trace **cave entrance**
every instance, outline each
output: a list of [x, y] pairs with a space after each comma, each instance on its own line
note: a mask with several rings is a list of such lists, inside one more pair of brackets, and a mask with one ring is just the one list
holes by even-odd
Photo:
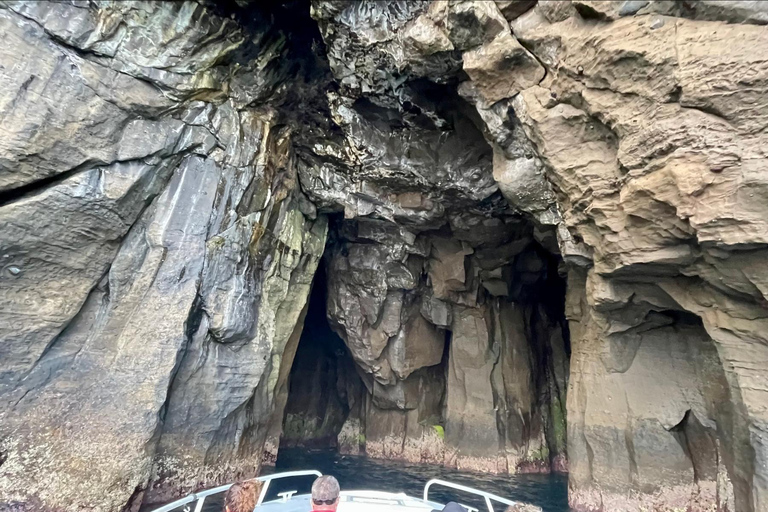
[[327, 277], [324, 262], [320, 263], [315, 276], [304, 326], [289, 377], [288, 397], [285, 409], [280, 447], [337, 448], [339, 434], [351, 412], [355, 413], [360, 406], [362, 394], [362, 382], [355, 369], [355, 365], [343, 340], [331, 329], [326, 316], [327, 288]]
[[473, 214], [452, 225], [412, 232], [391, 221], [373, 218], [333, 219], [323, 263], [315, 279], [305, 324], [289, 378], [289, 390], [280, 447], [330, 447], [346, 453], [363, 451], [370, 457], [442, 464], [492, 472], [542, 472], [565, 469], [565, 404], [570, 348], [564, 309], [565, 285], [553, 232], [541, 232], [527, 219], [505, 213], [496, 217]]

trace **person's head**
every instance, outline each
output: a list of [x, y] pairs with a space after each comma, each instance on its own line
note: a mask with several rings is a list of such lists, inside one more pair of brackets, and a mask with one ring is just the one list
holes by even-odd
[[234, 483], [226, 493], [224, 498], [225, 512], [253, 512], [256, 506], [263, 484], [257, 480], [248, 480]]
[[539, 507], [531, 504], [519, 502], [512, 505], [508, 506], [504, 512], [542, 512], [542, 509]]
[[316, 479], [312, 485], [311, 494], [313, 510], [318, 511], [336, 511], [339, 503], [340, 487], [337, 479], [329, 475], [325, 475]]

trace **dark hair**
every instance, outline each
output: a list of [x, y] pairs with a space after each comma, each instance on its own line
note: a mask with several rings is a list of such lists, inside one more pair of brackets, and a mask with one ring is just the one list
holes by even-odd
[[224, 500], [224, 504], [229, 512], [252, 512], [256, 506], [263, 483], [257, 480], [245, 480], [247, 481], [238, 482], [232, 485], [226, 493]]

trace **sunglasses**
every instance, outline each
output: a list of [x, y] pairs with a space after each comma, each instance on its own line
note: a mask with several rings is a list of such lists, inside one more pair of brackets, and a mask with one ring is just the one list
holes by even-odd
[[316, 505], [333, 505], [336, 501], [336, 499], [320, 500], [316, 499], [312, 499], [313, 503]]

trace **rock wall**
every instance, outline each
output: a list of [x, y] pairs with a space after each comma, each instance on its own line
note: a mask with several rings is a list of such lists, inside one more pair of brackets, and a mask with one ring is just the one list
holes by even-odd
[[361, 219], [341, 222], [333, 231], [328, 268], [328, 319], [348, 346], [361, 372], [369, 395], [361, 422], [368, 456], [438, 463], [456, 467], [491, 472], [546, 471], [565, 467], [565, 394], [568, 372], [568, 349], [563, 306], [564, 286], [557, 272], [557, 259], [536, 242], [531, 224], [502, 210], [497, 216], [458, 214], [451, 222], [455, 229], [420, 232], [384, 221]]
[[[331, 67], [351, 108], [363, 97], [410, 122], [415, 111], [443, 127], [434, 104], [418, 96], [424, 80], [451, 85], [476, 111], [471, 117], [493, 148], [493, 177], [510, 206], [540, 226], [555, 225], [559, 251], [569, 269], [569, 314], [572, 354], [568, 399], [568, 436], [572, 506], [592, 510], [694, 509], [765, 510], [765, 331], [764, 204], [765, 58], [765, 5], [752, 2], [582, 2], [447, 2], [317, 7], [315, 13], [327, 44]], [[479, 372], [486, 362], [475, 355], [483, 350], [486, 334], [477, 312], [453, 314], [454, 337], [466, 332], [472, 348], [460, 357]], [[492, 388], [482, 380], [472, 381], [478, 396], [488, 399]], [[476, 414], [485, 418], [491, 402], [475, 400]], [[491, 424], [479, 422], [473, 433], [491, 432]], [[455, 243], [450, 255], [470, 250]], [[352, 146], [361, 136], [350, 129]], [[371, 210], [385, 209], [383, 197]]]
[[[514, 110], [538, 151], [562, 208], [565, 225], [583, 247], [575, 256], [591, 253], [591, 267], [568, 278], [572, 293], [581, 296], [569, 310], [574, 356], [568, 400], [572, 503], [583, 508], [688, 507], [765, 510], [765, 397], [763, 380], [765, 301], [763, 251], [765, 225], [760, 210], [765, 162], [759, 143], [766, 125], [764, 96], [766, 60], [752, 49], [765, 47], [767, 33], [762, 26], [723, 24], [764, 16], [764, 5], [707, 1], [691, 6], [650, 2], [632, 17], [599, 2], [574, 2], [575, 13], [554, 13], [544, 4], [512, 23], [516, 35], [548, 68], [547, 79], [514, 98]], [[690, 427], [711, 446], [694, 451], [678, 437]], [[664, 385], [656, 392], [636, 393], [664, 375]], [[608, 394], [606, 382], [616, 383]], [[671, 376], [689, 375], [681, 381]]]
[[[768, 8], [761, 2], [544, 0], [335, 2], [200, 2], [0, 2], [0, 458], [0, 501], [32, 509], [122, 510], [258, 471], [265, 451], [274, 458], [287, 410], [306, 426], [300, 400], [291, 402], [291, 366], [299, 347], [311, 283], [324, 252], [327, 266], [327, 319], [348, 350], [364, 389], [358, 402], [337, 391], [339, 409], [318, 410], [341, 449], [371, 454], [497, 472], [570, 470], [570, 504], [580, 510], [768, 510], [768, 338], [766, 127], [768, 123]], [[293, 375], [325, 375], [299, 361]], [[318, 432], [297, 428], [296, 443]]]
[[[0, 10], [2, 109], [0, 240], [2, 264], [0, 303], [0, 445], [0, 502], [26, 502], [31, 509], [116, 510], [259, 471], [267, 421], [274, 410], [280, 370], [292, 363], [282, 357], [306, 300], [325, 242], [328, 221], [309, 207], [299, 192], [290, 130], [267, 98], [277, 102], [285, 64], [280, 62], [285, 37], [263, 22], [259, 33], [196, 3], [108, 3], [102, 6], [73, 3], [10, 2]], [[243, 78], [258, 70], [259, 81]]]

